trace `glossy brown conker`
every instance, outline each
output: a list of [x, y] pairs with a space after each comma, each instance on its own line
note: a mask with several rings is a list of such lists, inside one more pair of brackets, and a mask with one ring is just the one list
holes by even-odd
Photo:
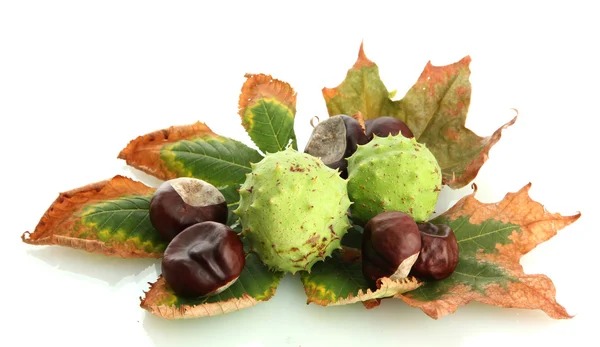
[[411, 216], [405, 213], [397, 211], [389, 211], [380, 213], [368, 221], [364, 228], [362, 242], [362, 269], [363, 275], [372, 289], [377, 289], [377, 280], [383, 277], [387, 277], [391, 279], [398, 279], [407, 277], [421, 250], [421, 236], [417, 224]]
[[363, 128], [357, 120], [347, 115], [335, 115], [321, 122], [314, 128], [305, 148], [304, 152], [313, 156], [321, 158], [324, 164], [333, 169], [339, 169], [341, 178], [347, 178], [347, 158], [351, 156], [357, 150], [357, 146], [366, 144], [368, 140]]
[[187, 228], [176, 236], [168, 245], [164, 253], [162, 261], [162, 275], [171, 289], [179, 295], [187, 297], [200, 297], [218, 294], [234, 283], [240, 275], [245, 265], [245, 254], [242, 242], [236, 232], [226, 225], [215, 222], [202, 222]]
[[222, 193], [212, 185], [202, 180], [194, 178], [182, 177], [164, 181], [154, 193], [150, 201], [149, 216], [151, 223], [165, 241], [169, 242], [178, 234], [188, 227], [201, 222], [213, 221], [225, 224], [229, 215], [226, 201]]
[[459, 257], [459, 252], [457, 240], [453, 231], [448, 225], [442, 224], [434, 224], [430, 222], [418, 223], [421, 236], [422, 244], [421, 252], [410, 273], [418, 278], [440, 280], [448, 277], [453, 273], [458, 263]]
[[369, 119], [365, 121], [365, 132], [367, 137], [369, 141], [373, 139], [373, 135], [380, 137], [386, 137], [390, 135], [395, 136], [401, 133], [405, 137], [410, 138], [414, 137], [413, 133], [406, 124], [402, 121], [396, 118], [388, 116], [383, 116], [377, 118]]

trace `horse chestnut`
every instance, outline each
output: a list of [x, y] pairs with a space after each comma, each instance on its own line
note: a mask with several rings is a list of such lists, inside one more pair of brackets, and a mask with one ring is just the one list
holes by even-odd
[[224, 197], [220, 191], [210, 184], [202, 180], [194, 178], [182, 177], [163, 182], [154, 193], [150, 202], [149, 215], [151, 223], [165, 241], [170, 241], [179, 233], [188, 227], [201, 222], [212, 221], [226, 224], [228, 216], [228, 208]]
[[337, 115], [331, 117], [320, 123], [315, 127], [308, 141], [304, 152], [316, 157], [320, 157], [324, 164], [331, 168], [340, 170], [340, 176], [347, 179], [347, 158], [351, 156], [356, 150], [358, 145], [362, 145], [367, 144], [368, 140], [363, 128], [357, 120], [347, 115]]
[[419, 278], [431, 278], [437, 280], [443, 279], [451, 275], [454, 271], [458, 263], [458, 257], [459, 253], [457, 240], [453, 231], [449, 226], [442, 224], [432, 224], [431, 222], [417, 223], [421, 234], [422, 248], [419, 256], [412, 268], [411, 274]]
[[362, 272], [372, 289], [376, 289], [377, 280], [383, 277], [387, 277], [391, 279], [398, 279], [407, 277], [421, 250], [421, 236], [417, 224], [411, 216], [405, 213], [397, 211], [388, 211], [380, 213], [368, 221], [364, 228], [362, 242]]
[[245, 265], [245, 254], [241, 240], [235, 232], [226, 225], [210, 221], [196, 224], [184, 230], [171, 241], [165, 250], [162, 261], [162, 274], [169, 287], [179, 295], [189, 297], [201, 297], [220, 293], [227, 288], [237, 280]]
[[373, 135], [377, 135], [379, 137], [386, 137], [390, 135], [394, 136], [400, 133], [406, 138], [410, 138], [414, 137], [413, 133], [405, 123], [400, 120], [396, 118], [387, 116], [380, 117], [366, 120], [365, 123], [366, 135], [369, 141], [373, 139]]

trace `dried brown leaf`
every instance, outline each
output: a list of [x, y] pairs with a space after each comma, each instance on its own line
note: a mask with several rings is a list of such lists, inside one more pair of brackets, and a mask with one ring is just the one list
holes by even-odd
[[498, 203], [482, 203], [475, 198], [476, 187], [471, 195], [466, 196], [446, 212], [433, 220], [434, 223], [447, 224], [453, 228], [459, 244], [459, 264], [453, 274], [445, 280], [427, 282], [416, 291], [395, 296], [414, 307], [418, 307], [431, 317], [436, 319], [456, 311], [458, 307], [474, 301], [507, 308], [541, 309], [552, 318], [572, 318], [568, 311], [556, 301], [556, 291], [553, 283], [547, 276], [540, 274], [525, 274], [520, 263], [520, 258], [541, 243], [550, 239], [560, 230], [579, 219], [580, 213], [569, 216], [548, 212], [543, 205], [531, 199], [528, 193], [532, 184], [528, 184], [517, 192], [508, 194]]
[[165, 145], [175, 143], [181, 140], [190, 140], [197, 137], [211, 136], [218, 137], [205, 123], [199, 122], [190, 125], [172, 126], [166, 129], [159, 130], [140, 136], [133, 140], [119, 153], [118, 158], [125, 160], [127, 164], [146, 173], [163, 180], [177, 178], [178, 176], [165, 162], [161, 157], [161, 151]]
[[[119, 211], [118, 202], [127, 203], [129, 199], [138, 199], [142, 203], [146, 202], [155, 189], [123, 176], [118, 175], [111, 179], [91, 184], [59, 194], [58, 198], [54, 201], [41, 218], [33, 233], [27, 232], [23, 233], [21, 237], [23, 242], [33, 245], [58, 245], [85, 250], [89, 252], [124, 257], [160, 257], [164, 246], [154, 230], [149, 229], [150, 233], [144, 232], [143, 237], [133, 232], [141, 230], [124, 230], [126, 223], [119, 223], [115, 225], [110, 220], [110, 215], [105, 220], [101, 229], [91, 216], [100, 212], [109, 214], [114, 211], [103, 211], [102, 206], [109, 205], [118, 207], [115, 211]], [[140, 221], [133, 223], [138, 226], [147, 221], [147, 210], [136, 208]], [[125, 222], [132, 213], [127, 213], [121, 221]]]

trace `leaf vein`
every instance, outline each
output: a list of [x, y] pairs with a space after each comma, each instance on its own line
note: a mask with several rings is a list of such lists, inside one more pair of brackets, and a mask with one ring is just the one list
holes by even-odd
[[271, 136], [273, 134], [278, 148], [280, 150], [282, 150], [281, 143], [280, 145], [279, 140], [277, 137], [275, 133], [275, 130], [273, 126], [271, 117], [269, 117], [268, 111], [266, 105], [267, 104], [263, 101], [261, 101], [261, 105], [264, 109], [267, 117], [268, 120], [269, 118], [269, 124], [271, 128], [272, 132]]
[[[181, 154], [196, 155], [200, 157], [196, 159], [193, 162], [193, 163], [199, 160], [206, 159], [213, 161], [217, 161], [217, 162], [221, 161], [228, 164], [241, 167], [251, 172], [251, 168], [248, 164], [248, 166], [229, 161], [223, 160], [219, 158], [212, 157], [206, 154], [203, 154], [188, 152], [176, 150], [171, 151], [176, 152]], [[192, 163], [187, 164], [191, 166]]]
[[[499, 233], [499, 232], [516, 228], [513, 226], [507, 226], [509, 227], [505, 227], [501, 228], [488, 232], [467, 238], [456, 241], [459, 243], [472, 240], [486, 236], [490, 234]], [[477, 243], [474, 241], [473, 241], [473, 242]]]

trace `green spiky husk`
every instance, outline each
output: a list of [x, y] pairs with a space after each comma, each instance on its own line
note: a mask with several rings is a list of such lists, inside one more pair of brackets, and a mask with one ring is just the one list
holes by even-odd
[[358, 224], [363, 225], [379, 213], [387, 211], [400, 211], [411, 215], [418, 222], [427, 221], [435, 209], [441, 188], [442, 180], [441, 170], [435, 157], [424, 144], [419, 143], [413, 138], [407, 138], [401, 135], [391, 136], [384, 137], [376, 137], [367, 144], [358, 147], [357, 151], [348, 159], [348, 194], [352, 202], [351, 211], [352, 220]]
[[240, 188], [240, 199], [239, 206], [234, 212], [239, 218], [243, 229], [242, 234], [248, 241], [252, 250], [272, 269], [294, 273], [298, 271], [309, 271], [316, 262], [324, 260], [336, 249], [341, 248], [340, 243], [341, 239], [350, 227], [347, 211], [351, 204], [347, 192], [347, 180], [342, 179], [337, 171], [326, 167], [319, 158], [289, 148], [285, 150], [267, 155], [259, 162], [252, 165], [253, 169]]

